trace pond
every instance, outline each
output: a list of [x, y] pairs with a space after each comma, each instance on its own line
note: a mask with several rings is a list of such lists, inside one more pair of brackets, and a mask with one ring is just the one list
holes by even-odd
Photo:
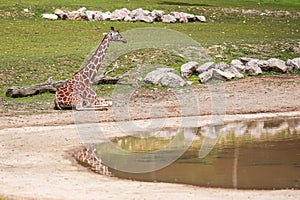
[[[111, 143], [106, 143], [97, 145], [97, 151], [104, 163], [108, 165], [110, 170], [114, 176], [127, 179], [156, 182], [165, 182], [189, 184], [198, 186], [243, 189], [300, 189], [300, 118], [290, 118], [262, 121], [251, 121], [235, 122], [217, 126], [190, 127], [188, 128], [175, 128], [169, 127], [159, 131], [140, 134], [112, 139]], [[117, 148], [112, 149], [112, 145]]]

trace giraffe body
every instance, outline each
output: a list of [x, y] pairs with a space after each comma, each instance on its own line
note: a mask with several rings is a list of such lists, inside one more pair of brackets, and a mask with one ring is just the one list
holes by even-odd
[[109, 46], [110, 41], [119, 41], [126, 42], [126, 40], [112, 27], [110, 32], [106, 34], [104, 38], [99, 46], [89, 61], [84, 67], [74, 74], [72, 78], [63, 86], [57, 89], [55, 96], [55, 109], [69, 109], [74, 107], [77, 108], [96, 106], [111, 106], [113, 102], [97, 97], [95, 92], [92, 88], [92, 84], [107, 50]]

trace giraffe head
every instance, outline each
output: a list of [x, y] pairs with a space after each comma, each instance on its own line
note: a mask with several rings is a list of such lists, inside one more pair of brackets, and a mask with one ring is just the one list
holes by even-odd
[[105, 35], [107, 36], [110, 41], [120, 41], [124, 43], [125, 43], [127, 42], [125, 38], [122, 37], [118, 30], [115, 30], [114, 27], [111, 27], [111, 31]]

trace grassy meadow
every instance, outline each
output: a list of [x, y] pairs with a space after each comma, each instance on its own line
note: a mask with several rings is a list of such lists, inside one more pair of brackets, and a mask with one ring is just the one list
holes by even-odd
[[[102, 40], [102, 33], [108, 31], [112, 25], [122, 32], [143, 27], [157, 27], [175, 30], [189, 36], [206, 48], [214, 61], [221, 61], [228, 62], [233, 59], [245, 56], [266, 59], [273, 57], [280, 58], [284, 60], [288, 58], [300, 57], [300, 0], [230, 0], [226, 1], [216, 0], [172, 0], [168, 1], [150, 0], [141, 1], [137, 0], [96, 0], [87, 0], [83, 1], [75, 0], [1, 0], [0, 5], [0, 22], [1, 26], [0, 33], [0, 101], [3, 107], [0, 112], [4, 113], [8, 110], [26, 109], [31, 112], [39, 109], [52, 110], [54, 94], [43, 94], [35, 96], [17, 99], [5, 98], [6, 89], [12, 86], [25, 86], [42, 82], [52, 77], [56, 80], [69, 78], [82, 66], [83, 62]], [[83, 6], [90, 10], [97, 10], [110, 11], [125, 7], [131, 10], [141, 7], [148, 10], [161, 9], [167, 11], [181, 11], [199, 15], [204, 15], [207, 19], [207, 23], [170, 24], [158, 23], [147, 24], [142, 22], [76, 21], [67, 21], [61, 20], [51, 21], [40, 18], [42, 13], [54, 13], [54, 9], [76, 10]], [[134, 52], [135, 56], [143, 63], [161, 63], [161, 60], [151, 60], [151, 54], [161, 53], [161, 57], [166, 57], [168, 61], [167, 65], [177, 69], [186, 60], [177, 58], [167, 52], [151, 52]], [[96, 87], [98, 95], [105, 96], [112, 86], [108, 85], [100, 85]], [[137, 64], [125, 59], [120, 60], [121, 64], [130, 68]], [[269, 16], [261, 15], [264, 10], [278, 11]], [[279, 11], [287, 11], [291, 14], [283, 17]], [[242, 12], [246, 10], [258, 12]], [[24, 9], [29, 9], [29, 12], [24, 12]]]

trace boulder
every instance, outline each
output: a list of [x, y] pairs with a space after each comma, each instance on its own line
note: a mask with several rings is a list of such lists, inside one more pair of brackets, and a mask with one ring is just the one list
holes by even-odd
[[191, 61], [191, 62], [186, 63], [181, 66], [181, 76], [184, 78], [188, 78], [193, 75], [196, 71], [196, 70], [198, 67], [198, 63], [196, 62]]
[[286, 66], [287, 64], [288, 70], [289, 72], [293, 72], [300, 71], [300, 58], [296, 58], [292, 59], [288, 59], [286, 62]]
[[183, 23], [188, 23], [188, 19], [185, 13], [181, 12], [171, 12], [170, 15], [174, 16], [176, 19], [176, 21]]
[[65, 11], [58, 9], [55, 10], [55, 15], [56, 15], [60, 18], [65, 20], [66, 18], [67, 20], [68, 15], [69, 14]]
[[162, 19], [162, 22], [167, 23], [176, 23], [177, 20], [176, 19], [173, 15], [167, 14], [169, 15], [164, 15]]
[[188, 13], [184, 13], [184, 16], [187, 18], [189, 22], [193, 22], [196, 21], [196, 16], [193, 14]]
[[151, 16], [144, 16], [140, 21], [146, 22], [149, 23], [153, 23], [154, 22], [154, 18]]
[[102, 20], [110, 20], [111, 18], [111, 12], [107, 11], [108, 12], [102, 13]]
[[238, 60], [234, 59], [236, 60], [232, 60], [230, 66], [235, 68], [236, 69], [240, 72], [244, 72], [245, 68], [245, 66], [242, 61]]
[[226, 70], [225, 68], [225, 72], [227, 72], [233, 74], [234, 74], [235, 77], [241, 79], [239, 78], [244, 78], [244, 75], [243, 74], [239, 72], [239, 70], [232, 66], [228, 67]]
[[59, 17], [55, 14], [42, 14], [42, 18], [52, 20], [57, 20], [58, 18]]
[[178, 75], [172, 72], [168, 72], [170, 73], [166, 73], [162, 78], [160, 82], [160, 85], [167, 87], [175, 88], [176, 87], [182, 87], [186, 85], [186, 82]]
[[267, 72], [265, 71], [269, 71], [269, 66], [270, 66], [268, 61], [266, 60], [260, 60], [257, 62], [258, 66], [259, 67], [260, 67], [262, 71]]
[[261, 69], [258, 65], [258, 61], [260, 60], [257, 59], [251, 59], [250, 61], [246, 63], [244, 70], [244, 72], [248, 74], [249, 75], [257, 75], [262, 74], [262, 70]]
[[113, 21], [120, 21], [126, 19], [124, 18], [130, 14], [130, 11], [126, 8], [122, 8], [124, 9], [117, 9], [111, 13], [111, 18], [109, 18]]
[[225, 72], [219, 69], [211, 69], [209, 70], [204, 72], [199, 75], [199, 80], [201, 83], [205, 83], [211, 80], [229, 80], [234, 78], [235, 76], [235, 75], [229, 72]]
[[268, 60], [269, 64], [269, 71], [271, 71], [283, 73], [287, 72], [288, 67], [286, 66], [285, 62], [279, 59], [276, 58], [272, 58]]
[[150, 15], [152, 16], [155, 21], [162, 21], [163, 15], [164, 17], [165, 12], [161, 10], [153, 10]]
[[196, 71], [199, 75], [200, 74], [204, 72], [209, 70], [210, 69], [214, 68], [216, 64], [214, 63], [216, 62], [207, 62], [203, 64], [196, 69]]
[[68, 12], [67, 14], [67, 18], [65, 19], [70, 20], [86, 20], [88, 19], [86, 14], [86, 10], [88, 10], [84, 7], [81, 8], [76, 11]]
[[219, 70], [224, 71], [229, 68], [228, 64], [224, 62], [219, 62], [221, 63], [217, 63], [214, 68], [217, 69], [221, 69]]
[[245, 65], [247, 65], [245, 64], [253, 60], [257, 60], [255, 59], [246, 57], [242, 57], [241, 59], [240, 57], [240, 61]]
[[202, 16], [199, 15], [195, 16], [195, 19], [201, 22], [206, 22], [206, 20], [205, 16]]
[[144, 82], [147, 83], [168, 87], [181, 87], [185, 85], [186, 83], [181, 77], [176, 74], [175, 73], [174, 69], [166, 68], [159, 68], [147, 74], [145, 78], [144, 77]]
[[151, 12], [147, 10], [143, 10], [142, 8], [138, 8], [130, 12], [130, 17], [135, 21], [143, 21], [145, 16], [149, 16]]
[[96, 21], [103, 20], [103, 15], [102, 17], [103, 13], [100, 11], [86, 11], [86, 15], [89, 21], [94, 21], [94, 20]]

